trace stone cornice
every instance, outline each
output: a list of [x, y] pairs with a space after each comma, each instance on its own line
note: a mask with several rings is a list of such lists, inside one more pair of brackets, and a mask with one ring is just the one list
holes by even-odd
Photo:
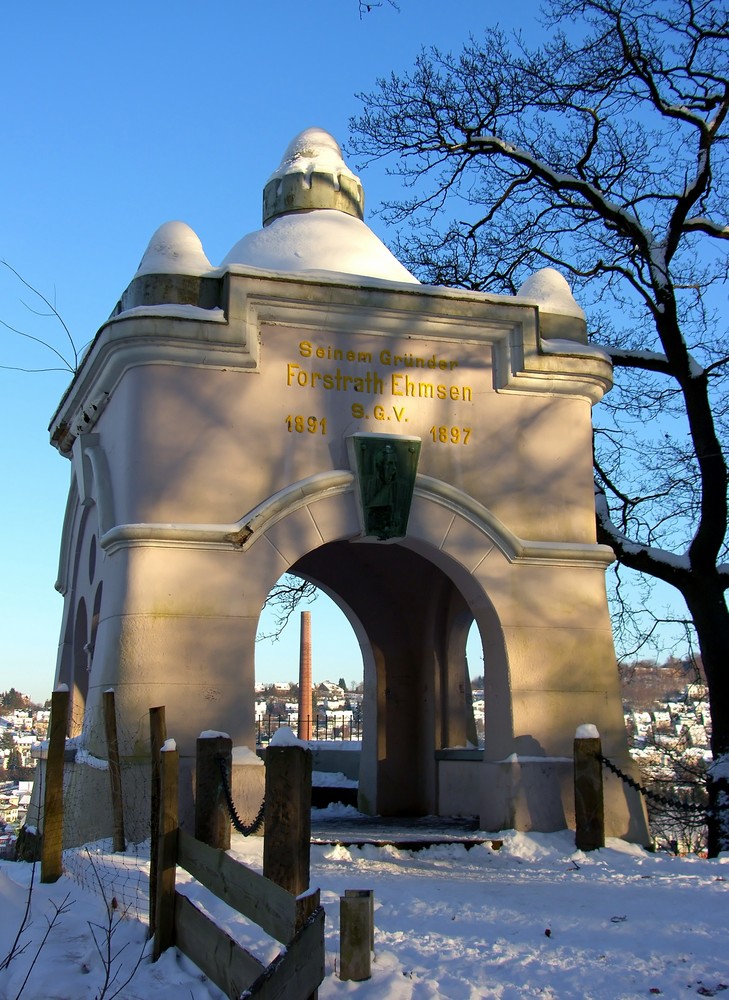
[[480, 343], [493, 352], [495, 390], [577, 396], [596, 403], [611, 386], [611, 364], [605, 353], [569, 339], [540, 340], [538, 307], [511, 298], [427, 286], [363, 279], [357, 284], [340, 276], [289, 275], [236, 266], [220, 275], [221, 309], [154, 301], [154, 280], [146, 281], [147, 301], [112, 317], [99, 331], [50, 423], [51, 443], [68, 456], [77, 435], [91, 431], [125, 371], [135, 366], [159, 363], [251, 371], [258, 371], [260, 330], [267, 325], [316, 330], [331, 334], [364, 333], [375, 336]]
[[[99, 544], [109, 554], [123, 548], [143, 545], [190, 548], [227, 548], [245, 551], [261, 538], [269, 528], [301, 507], [353, 491], [355, 478], [349, 470], [336, 470], [317, 474], [295, 483], [266, 499], [237, 521], [229, 524], [178, 524], [144, 523], [117, 525], [103, 534]], [[585, 543], [532, 541], [520, 539], [486, 508], [454, 487], [428, 476], [417, 475], [414, 495], [445, 507], [467, 520], [489, 537], [510, 563], [580, 565], [604, 569], [615, 559], [609, 546]]]

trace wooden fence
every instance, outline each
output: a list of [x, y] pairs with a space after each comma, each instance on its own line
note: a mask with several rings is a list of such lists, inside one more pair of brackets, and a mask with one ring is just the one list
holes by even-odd
[[[52, 883], [59, 879], [63, 871], [62, 859], [64, 816], [64, 762], [70, 700], [69, 690], [64, 687], [52, 692], [48, 748], [45, 768], [42, 807], [42, 835], [40, 844], [41, 882]], [[107, 690], [103, 696], [103, 706], [113, 824], [113, 852], [124, 852], [126, 848], [124, 825], [121, 769], [118, 741], [114, 690]]]
[[[179, 828], [178, 815], [179, 760], [177, 750], [166, 750], [161, 754], [157, 869], [149, 875], [155, 881], [154, 960], [169, 946], [176, 945], [228, 996], [261, 1000], [314, 1000], [317, 989], [324, 977], [324, 915], [318, 888], [295, 896], [277, 884], [234, 860], [223, 851], [207, 845]], [[178, 865], [219, 898], [259, 926], [284, 947], [276, 959], [266, 967], [175, 889], [175, 873]]]
[[[230, 822], [216, 770], [223, 759], [230, 770], [232, 741], [221, 733], [198, 741], [197, 777], [203, 776], [197, 791], [195, 837], [180, 829], [178, 805], [179, 757], [176, 749], [159, 750], [167, 735], [163, 707], [149, 710], [152, 753], [152, 837], [150, 871], [150, 932], [154, 934], [153, 959], [175, 944], [229, 997], [263, 1000], [313, 1000], [324, 977], [324, 914], [318, 889], [308, 890], [309, 864], [311, 783], [311, 754], [296, 748], [269, 748], [266, 772], [266, 822], [269, 828], [264, 843], [264, 872], [271, 877], [260, 875], [224, 853], [230, 842]], [[62, 874], [63, 762], [69, 692], [53, 692], [44, 802], [44, 820], [41, 847], [41, 881], [55, 882]], [[593, 726], [581, 727], [574, 742], [576, 847], [590, 851], [605, 846], [601, 742]], [[284, 946], [277, 958], [266, 967], [175, 888], [177, 866], [183, 867], [193, 878]], [[113, 692], [106, 692], [104, 704], [114, 824], [114, 851], [125, 850], [121, 782]], [[362, 979], [368, 976], [372, 934], [371, 895], [368, 891], [362, 907], [369, 915], [368, 947], [357, 948], [367, 955], [364, 964], [342, 978]], [[360, 927], [353, 936], [364, 941]]]

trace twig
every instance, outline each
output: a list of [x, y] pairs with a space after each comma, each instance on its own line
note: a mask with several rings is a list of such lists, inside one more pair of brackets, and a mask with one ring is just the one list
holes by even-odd
[[21, 300], [22, 304], [35, 315], [48, 317], [52, 316], [56, 318], [63, 328], [73, 353], [73, 365], [68, 361], [60, 352], [49, 343], [43, 339], [27, 333], [12, 326], [3, 320], [0, 320], [1, 325], [20, 336], [44, 346], [63, 362], [64, 369], [29, 369], [4, 365], [0, 367], [16, 370], [35, 372], [54, 370], [67, 370], [73, 374], [78, 366], [79, 354], [69, 328], [56, 308], [43, 294], [29, 282], [6, 260], [0, 258], [0, 263], [15, 275], [18, 280], [44, 303], [51, 312], [45, 314], [38, 312]]
[[[107, 999], [107, 991], [114, 986], [120, 971], [119, 967], [112, 976], [112, 968], [130, 942], [126, 943], [114, 953], [112, 946], [113, 937], [121, 920], [129, 911], [129, 907], [120, 912], [116, 896], [109, 901], [90, 851], [86, 848], [89, 863], [99, 888], [107, 913], [106, 925], [97, 924], [87, 921], [96, 948], [101, 959], [104, 970], [104, 982], [95, 1000]], [[129, 983], [136, 973], [144, 957], [147, 942], [145, 938], [140, 952], [127, 978], [108, 996], [108, 1000], [114, 1000]], [[100, 931], [102, 936], [101, 946], [94, 928]], [[115, 922], [114, 914], [118, 915]]]
[[30, 925], [29, 921], [32, 895], [34, 885], [36, 866], [37, 862], [33, 860], [30, 880], [24, 913], [20, 926], [12, 946], [8, 953], [0, 965], [0, 971], [7, 969], [14, 958], [23, 953], [28, 946], [28, 942], [21, 948], [18, 947], [20, 938], [24, 932]]
[[[7, 968], [15, 957], [23, 953], [29, 945], [29, 942], [21, 948], [18, 947], [20, 939], [25, 930], [31, 925], [30, 920], [30, 912], [35, 879], [37, 861], [35, 858], [32, 862], [31, 873], [26, 902], [22, 920], [15, 939], [8, 953], [0, 964], [0, 971]], [[40, 801], [42, 801], [43, 790], [42, 775], [39, 784], [39, 789]]]
[[19, 1000], [23, 992], [42, 950], [45, 945], [50, 934], [59, 918], [69, 910], [73, 901], [69, 902], [70, 892], [68, 892], [60, 904], [50, 901], [55, 911], [51, 919], [46, 918], [48, 926], [38, 947], [19, 991], [16, 995], [15, 1000]]

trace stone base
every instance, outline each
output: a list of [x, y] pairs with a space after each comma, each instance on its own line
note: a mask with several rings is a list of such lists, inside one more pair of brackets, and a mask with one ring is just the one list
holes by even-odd
[[[64, 764], [63, 800], [64, 804], [63, 849], [113, 837], [113, 820], [109, 773], [105, 767], [95, 767], [83, 762], [67, 760]], [[124, 807], [125, 838], [128, 843], [141, 843], [150, 837], [151, 773], [149, 760], [130, 761], [122, 760], [122, 792]], [[43, 832], [43, 807], [42, 790], [44, 786], [46, 760], [41, 758], [38, 762], [26, 824]]]
[[[483, 829], [493, 831], [512, 829], [523, 831], [550, 832], [575, 827], [573, 763], [571, 758], [535, 758], [510, 759], [496, 762], [485, 761], [481, 766], [480, 824]], [[611, 773], [603, 772], [604, 786], [605, 835], [649, 846], [651, 842], [645, 808], [641, 796]], [[620, 761], [621, 767], [629, 774], [633, 769], [630, 763]]]

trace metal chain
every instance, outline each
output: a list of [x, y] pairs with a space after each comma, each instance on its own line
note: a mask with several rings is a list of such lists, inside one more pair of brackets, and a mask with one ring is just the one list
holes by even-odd
[[231, 821], [236, 831], [244, 836], [249, 836], [257, 832], [263, 822], [265, 810], [265, 796], [262, 802], [257, 814], [252, 823], [247, 825], [240, 819], [233, 800], [229, 777], [224, 756], [218, 754], [216, 758], [220, 768], [222, 787]]
[[683, 810], [687, 812], [692, 812], [704, 816], [708, 815], [706, 807], [697, 804], [681, 802], [650, 790], [625, 773], [614, 763], [603, 755], [598, 753], [599, 760], [626, 784], [640, 792], [645, 796], [662, 805]]

